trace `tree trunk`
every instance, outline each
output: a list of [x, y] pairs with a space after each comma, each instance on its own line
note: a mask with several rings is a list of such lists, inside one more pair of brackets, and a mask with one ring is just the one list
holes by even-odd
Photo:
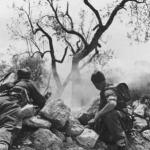
[[82, 81], [79, 69], [78, 65], [79, 67], [79, 63], [78, 61], [74, 61], [74, 60], [73, 58], [72, 65], [72, 74], [71, 78], [72, 84], [72, 103], [71, 103], [74, 107], [79, 108], [77, 107], [81, 107], [81, 103], [82, 99], [81, 94], [81, 85], [82, 87], [81, 82]]
[[62, 90], [62, 86], [59, 76], [57, 72], [56, 64], [52, 59], [52, 69], [53, 77], [56, 83], [57, 88], [56, 93], [55, 95], [60, 96], [61, 90]]

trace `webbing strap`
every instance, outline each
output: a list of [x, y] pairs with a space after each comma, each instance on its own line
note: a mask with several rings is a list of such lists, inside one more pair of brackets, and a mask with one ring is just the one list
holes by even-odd
[[[30, 98], [29, 98], [27, 90], [23, 87], [16, 85], [15, 86], [13, 89], [14, 90], [16, 89], [17, 90], [18, 89], [22, 91], [24, 91], [27, 101], [30, 103]], [[13, 92], [15, 91], [12, 91], [12, 93]]]

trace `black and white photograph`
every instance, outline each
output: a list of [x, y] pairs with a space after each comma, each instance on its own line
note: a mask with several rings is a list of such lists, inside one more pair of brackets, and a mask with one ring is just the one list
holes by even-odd
[[0, 0], [0, 150], [150, 150], [150, 0], [8, 0]]

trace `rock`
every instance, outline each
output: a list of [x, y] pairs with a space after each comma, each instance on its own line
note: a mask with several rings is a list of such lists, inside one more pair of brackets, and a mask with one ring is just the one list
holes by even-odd
[[51, 125], [52, 124], [48, 121], [44, 119], [43, 119], [39, 116], [33, 116], [33, 117], [25, 119], [24, 118], [23, 124], [31, 127], [42, 128], [50, 129]]
[[147, 123], [146, 120], [138, 117], [135, 117], [134, 126], [138, 129], [140, 130], [141, 129], [145, 127], [146, 125], [147, 127]]
[[142, 136], [148, 140], [150, 141], [150, 130], [146, 130], [142, 132]]
[[81, 147], [77, 146], [75, 147], [70, 147], [65, 150], [87, 150]]
[[63, 141], [65, 141], [65, 135], [63, 134], [66, 134], [55, 129], [53, 129], [52, 132]]
[[23, 141], [23, 145], [28, 145], [26, 146], [31, 145], [32, 145], [32, 143], [30, 139], [28, 138], [27, 138]]
[[134, 104], [136, 108], [135, 107], [134, 113], [135, 113], [139, 115], [144, 116], [144, 111], [145, 105], [143, 104], [138, 103], [140, 104], [136, 105], [138, 104]]
[[[143, 117], [144, 117], [144, 113], [145, 105], [140, 103], [138, 101], [134, 102], [134, 104], [135, 108], [134, 113], [139, 115]], [[139, 129], [141, 129], [146, 126], [147, 126], [147, 124], [146, 120], [142, 118], [135, 115], [136, 116], [135, 119], [134, 125], [135, 124], [134, 126]]]
[[78, 115], [78, 119], [82, 125], [87, 125], [89, 120], [90, 120], [94, 117], [96, 112], [98, 111], [99, 107], [100, 101], [99, 97], [98, 97], [94, 99], [89, 107], [86, 111], [81, 113], [81, 114]]
[[69, 120], [66, 126], [66, 131], [67, 135], [72, 136], [77, 136], [81, 134], [84, 130], [84, 126], [80, 124], [80, 122], [72, 116], [71, 117], [70, 115]]
[[24, 147], [19, 148], [19, 150], [36, 150], [32, 148], [27, 146], [22, 146]]
[[52, 123], [56, 129], [63, 128], [68, 120], [69, 120], [70, 113], [70, 109], [64, 104], [64, 102], [60, 99], [56, 100], [53, 100], [49, 101], [41, 111], [42, 112], [40, 112], [42, 116], [43, 116], [52, 122]]
[[38, 150], [61, 150], [61, 149], [63, 145], [61, 139], [59, 138], [49, 130], [47, 129], [41, 129], [43, 128], [39, 129], [31, 135], [31, 139], [33, 143], [35, 149]]
[[93, 148], [95, 145], [99, 137], [99, 135], [94, 131], [90, 129], [84, 129], [84, 130], [81, 135], [77, 136], [76, 139], [80, 144], [89, 148]]
[[66, 137], [66, 142], [69, 144], [73, 144], [73, 141], [71, 137]]
[[[135, 149], [138, 150], [145, 150], [144, 146], [140, 145], [135, 145]], [[148, 149], [147, 148], [147, 150], [148, 150]]]

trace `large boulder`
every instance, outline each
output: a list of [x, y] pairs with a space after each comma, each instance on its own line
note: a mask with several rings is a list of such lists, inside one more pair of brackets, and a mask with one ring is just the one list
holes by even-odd
[[80, 124], [80, 123], [77, 119], [72, 116], [71, 117], [70, 115], [69, 120], [67, 123], [66, 127], [66, 131], [67, 135], [72, 136], [77, 136], [81, 134], [84, 130], [84, 126]]
[[47, 129], [41, 129], [43, 128], [39, 129], [31, 135], [31, 139], [33, 143], [35, 149], [38, 150], [61, 150], [61, 149], [63, 145], [63, 144], [60, 138], [59, 138], [49, 130]]
[[144, 110], [146, 106], [144, 105], [146, 104], [142, 104], [137, 101], [135, 103], [134, 101], [135, 110], [134, 111], [135, 115], [135, 119], [134, 126], [140, 130], [141, 129], [145, 127], [146, 125], [147, 127], [147, 122], [144, 118]]
[[80, 135], [76, 137], [76, 139], [79, 143], [80, 144], [87, 147], [88, 148], [93, 148], [95, 145], [99, 137], [99, 135], [94, 131], [90, 129], [86, 129], [88, 128], [84, 129], [85, 130], [81, 133], [83, 134], [80, 134]]
[[41, 111], [41, 113], [40, 111], [41, 115], [51, 121], [52, 123], [56, 129], [63, 128], [68, 120], [69, 120], [70, 112], [71, 111], [70, 108], [67, 107], [61, 99], [59, 99], [55, 100], [57, 99], [49, 101]]
[[51, 125], [51, 123], [47, 120], [44, 119], [39, 116], [34, 116], [26, 119], [24, 119], [23, 124], [31, 127], [42, 128], [50, 129]]

